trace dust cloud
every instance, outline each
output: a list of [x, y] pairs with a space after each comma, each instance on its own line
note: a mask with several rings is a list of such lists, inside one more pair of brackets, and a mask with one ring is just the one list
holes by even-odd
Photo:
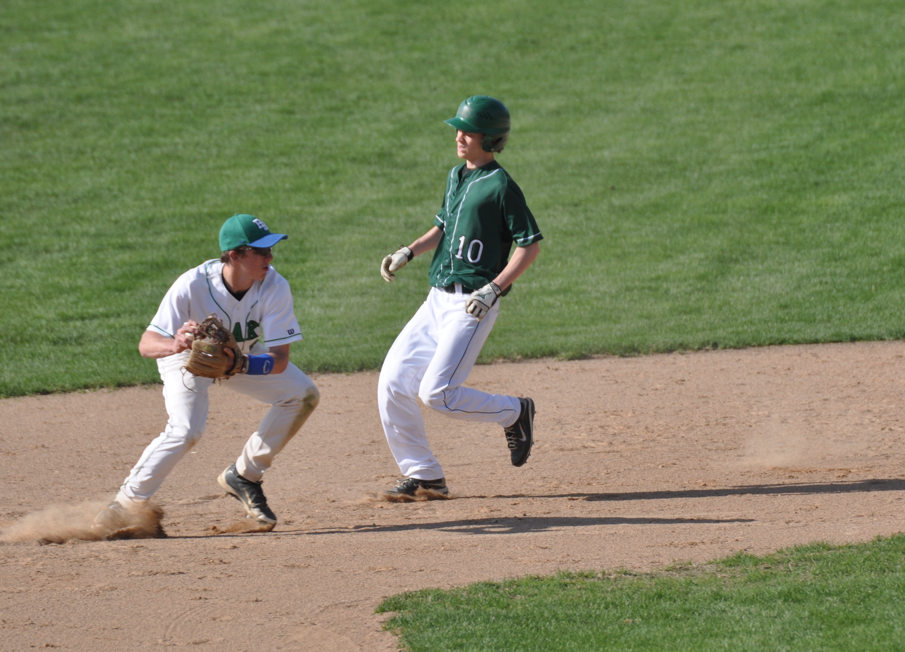
[[78, 505], [54, 505], [32, 513], [0, 530], [0, 542], [10, 543], [34, 541], [41, 544], [62, 543], [72, 540], [95, 541], [125, 539], [162, 538], [166, 536], [161, 524], [164, 514], [163, 509], [152, 503], [137, 509], [117, 511], [108, 519], [98, 519], [98, 515], [107, 508], [108, 502], [86, 502]]

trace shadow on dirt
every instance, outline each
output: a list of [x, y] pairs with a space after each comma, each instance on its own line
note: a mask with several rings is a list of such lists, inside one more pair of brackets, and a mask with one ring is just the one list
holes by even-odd
[[[567, 498], [594, 501], [651, 500], [723, 497], [749, 495], [775, 495], [820, 494], [895, 491], [905, 491], [905, 480], [895, 479], [872, 479], [859, 481], [819, 483], [793, 483], [741, 486], [722, 488], [694, 489], [667, 491], [616, 493], [579, 493], [530, 496], [534, 498]], [[523, 498], [528, 496], [522, 495], [493, 496], [497, 498]]]
[[[279, 530], [281, 536], [313, 536], [358, 533], [393, 532], [435, 530], [469, 534], [509, 534], [539, 532], [576, 527], [634, 525], [702, 525], [757, 522], [754, 518], [687, 518], [603, 517], [538, 517], [524, 516], [457, 520], [440, 522], [385, 525], [363, 525], [346, 528], [328, 528], [320, 530]], [[740, 486], [736, 487], [643, 492], [611, 493], [523, 494], [482, 496], [456, 496], [455, 500], [492, 499], [544, 498], [596, 501], [658, 500], [757, 495], [812, 495], [841, 493], [905, 491], [905, 479], [871, 479], [860, 481], [820, 483], [800, 483]]]
[[738, 523], [753, 522], [754, 519], [733, 518], [729, 519], [694, 518], [640, 518], [618, 517], [530, 517], [519, 517], [470, 519], [430, 523], [383, 525], [365, 525], [348, 528], [304, 532], [308, 535], [346, 534], [360, 532], [399, 532], [415, 530], [438, 530], [466, 534], [505, 534], [539, 532], [574, 527], [630, 525], [668, 525]]

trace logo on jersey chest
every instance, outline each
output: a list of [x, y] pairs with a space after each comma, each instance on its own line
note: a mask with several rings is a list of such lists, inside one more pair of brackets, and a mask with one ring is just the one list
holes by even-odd
[[260, 323], [254, 320], [250, 320], [245, 323], [244, 333], [243, 330], [243, 324], [240, 322], [235, 323], [233, 329], [233, 335], [237, 342], [240, 343], [251, 341], [252, 342], [260, 338], [259, 330], [260, 328]]

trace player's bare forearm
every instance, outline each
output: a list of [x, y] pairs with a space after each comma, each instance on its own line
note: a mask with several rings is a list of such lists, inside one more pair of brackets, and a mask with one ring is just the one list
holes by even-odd
[[278, 374], [284, 372], [288, 366], [290, 357], [290, 344], [286, 344], [284, 345], [276, 346], [269, 349], [267, 354], [274, 358], [273, 368], [270, 374]]
[[434, 226], [426, 233], [412, 243], [409, 247], [413, 254], [413, 256], [417, 256], [425, 252], [435, 250], [443, 235], [443, 231], [438, 227]]
[[517, 247], [506, 266], [493, 281], [501, 290], [504, 290], [525, 272], [538, 257], [540, 248], [539, 242], [536, 242], [523, 247]]
[[138, 345], [139, 351], [143, 357], [155, 359], [167, 357], [191, 348], [191, 342], [188, 338], [187, 334], [194, 334], [194, 330], [199, 324], [191, 320], [183, 324], [172, 339], [153, 331], [145, 330]]

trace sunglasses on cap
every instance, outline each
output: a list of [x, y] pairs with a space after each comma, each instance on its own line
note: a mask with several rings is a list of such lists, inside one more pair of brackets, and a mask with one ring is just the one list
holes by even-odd
[[249, 247], [244, 247], [239, 250], [242, 251], [249, 251], [253, 253], [262, 257], [265, 257], [272, 254], [272, 247], [263, 248]]

